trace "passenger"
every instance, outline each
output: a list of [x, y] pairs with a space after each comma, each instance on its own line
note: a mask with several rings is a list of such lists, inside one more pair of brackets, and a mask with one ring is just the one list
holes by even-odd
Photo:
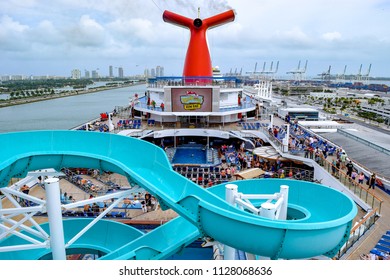
[[91, 212], [91, 208], [89, 204], [85, 204], [87, 205], [84, 205], [84, 213], [86, 214], [90, 212]]
[[355, 169], [352, 171], [351, 177], [353, 181], [355, 181], [358, 175]]
[[343, 152], [342, 150], [341, 156], [340, 154], [341, 167], [343, 170], [346, 166], [346, 163], [347, 155], [344, 150]]
[[97, 203], [93, 203], [92, 207], [92, 211], [95, 215], [99, 214], [100, 210], [100, 208], [98, 204]]
[[363, 184], [364, 180], [365, 177], [363, 172], [360, 172], [359, 176], [358, 177], [358, 182], [359, 184]]
[[339, 174], [341, 165], [341, 160], [339, 160], [341, 159], [337, 160], [336, 165], [336, 173], [337, 171], [336, 177], [339, 178]]
[[123, 201], [123, 207], [126, 207], [127, 208], [131, 206], [132, 204], [131, 200], [129, 198], [125, 198]]
[[65, 193], [61, 194], [61, 203], [69, 203], [67, 193], [66, 191]]
[[245, 148], [245, 144], [244, 141], [242, 141], [240, 147], [240, 151], [243, 152], [244, 152]]
[[354, 166], [351, 160], [349, 160], [349, 161], [346, 165], [347, 171], [347, 175], [348, 177], [352, 177], [352, 172], [354, 168]]
[[147, 212], [151, 211], [151, 205], [152, 207], [151, 200], [151, 195], [148, 193], [146, 193], [145, 196], [145, 202], [146, 210]]
[[375, 189], [376, 179], [376, 174], [374, 173], [373, 172], [370, 178], [369, 177], [369, 181], [368, 184], [369, 182], [369, 187], [368, 189], [372, 188], [373, 190]]
[[25, 194], [29, 194], [29, 192], [30, 188], [26, 185], [23, 185], [20, 190], [22, 191], [20, 192], [23, 192]]
[[38, 184], [41, 185], [42, 185], [42, 176], [38, 176], [37, 178], [38, 180]]
[[153, 210], [157, 210], [158, 208], [157, 202], [156, 198], [152, 196], [151, 199], [151, 208], [152, 212]]
[[145, 201], [143, 201], [145, 200], [141, 201], [141, 208], [144, 214], [145, 213], [147, 212], [147, 207]]
[[[29, 187], [27, 185], [23, 185], [20, 189], [21, 192], [25, 194], [28, 194], [29, 192]], [[21, 198], [20, 201], [24, 206], [29, 206], [29, 201]]]

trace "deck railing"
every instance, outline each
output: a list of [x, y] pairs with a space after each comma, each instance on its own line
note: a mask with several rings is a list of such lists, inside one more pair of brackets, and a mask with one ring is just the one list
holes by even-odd
[[334, 258], [335, 259], [339, 259], [360, 240], [363, 235], [373, 226], [378, 218], [377, 211], [378, 213], [378, 209], [375, 209], [371, 211], [361, 220], [351, 229], [349, 238], [343, 247], [342, 247]]
[[374, 208], [378, 209], [378, 213], [380, 214], [383, 200], [376, 195], [375, 196], [374, 190], [365, 187], [354, 180], [349, 176], [341, 169], [338, 168], [322, 156], [321, 155], [320, 164], [325, 170], [340, 182], [357, 196], [374, 209]]

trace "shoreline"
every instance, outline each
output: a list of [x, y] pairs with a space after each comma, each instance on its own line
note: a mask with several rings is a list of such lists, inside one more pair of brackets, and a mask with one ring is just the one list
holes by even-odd
[[108, 86], [96, 88], [97, 89], [92, 89], [80, 91], [74, 90], [71, 92], [66, 92], [58, 94], [41, 96], [37, 97], [28, 98], [24, 98], [15, 100], [9, 100], [5, 102], [1, 102], [0, 105], [0, 109], [2, 108], [32, 103], [61, 98], [79, 95], [81, 95], [93, 93], [107, 90], [119, 88], [123, 88], [135, 86], [143, 84], [145, 84], [145, 82], [140, 82], [138, 83], [134, 83], [130, 85], [124, 85], [112, 87]]

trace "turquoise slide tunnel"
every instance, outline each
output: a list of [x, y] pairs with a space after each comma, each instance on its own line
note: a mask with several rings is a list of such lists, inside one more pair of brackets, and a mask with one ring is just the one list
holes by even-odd
[[[349, 237], [352, 221], [357, 212], [357, 207], [351, 199], [342, 193], [325, 186], [307, 182], [283, 179], [265, 179], [234, 181], [238, 186], [238, 192], [250, 194], [271, 194], [279, 192], [280, 185], [289, 185], [288, 220], [273, 220], [255, 215], [232, 206], [225, 202], [225, 185], [219, 185], [209, 189], [204, 189], [173, 170], [164, 151], [153, 144], [133, 138], [114, 134], [82, 131], [32, 131], [0, 134], [0, 187], [6, 187], [12, 177], [25, 177], [28, 171], [50, 168], [60, 169], [66, 167], [91, 168], [114, 172], [125, 175], [131, 184], [137, 184], [147, 190], [158, 199], [163, 209], [171, 208], [181, 216], [146, 234], [111, 221], [100, 221], [86, 233], [80, 243], [73, 244], [73, 250], [82, 251], [85, 247], [102, 253], [101, 259], [165, 259], [200, 237], [209, 237], [222, 243], [246, 252], [275, 259], [300, 259], [324, 255], [333, 257]], [[31, 250], [0, 253], [0, 259], [40, 259], [50, 254], [50, 249], [35, 249], [33, 255]], [[83, 221], [64, 220], [65, 241]], [[14, 235], [0, 241], [0, 246], [23, 244], [23, 240]], [[263, 201], [251, 201], [259, 206]], [[102, 238], [93, 238], [94, 234], [99, 234]]]

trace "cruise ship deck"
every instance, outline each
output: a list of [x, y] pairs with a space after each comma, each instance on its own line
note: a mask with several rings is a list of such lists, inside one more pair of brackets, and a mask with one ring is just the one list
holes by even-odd
[[[365, 186], [363, 186], [363, 192], [365, 189], [365, 194], [366, 202], [362, 202], [359, 206], [359, 211], [357, 215], [354, 219], [354, 223], [367, 219], [376, 221], [368, 223], [371, 227], [359, 237], [348, 250], [337, 258], [351, 260], [360, 259], [362, 255], [367, 254], [375, 247], [378, 241], [389, 229], [388, 227], [390, 218], [389, 195], [382, 189], [378, 187], [373, 191], [367, 191]], [[267, 135], [267, 130], [268, 120], [257, 120], [262, 124], [258, 127], [254, 126], [244, 126], [241, 124], [226, 124], [221, 128], [225, 131], [232, 131], [234, 136], [239, 134], [243, 137], [250, 135], [253, 137], [263, 137], [263, 141], [268, 141], [280, 154], [280, 156], [288, 156], [283, 150], [281, 143], [276, 141], [276, 139], [272, 139], [271, 135]], [[130, 223], [139, 223], [144, 224], [157, 222], [162, 224], [178, 216], [174, 210], [168, 212], [159, 210], [142, 214], [140, 211], [135, 215], [136, 211], [132, 212]], [[157, 131], [163, 128], [156, 125], [152, 126], [146, 120], [141, 122], [140, 126], [137, 130], [140, 136], [144, 133], [150, 134], [150, 130]], [[283, 120], [274, 116], [274, 125], [281, 127], [285, 124]], [[345, 180], [345, 193], [352, 197], [352, 193], [348, 194], [351, 190], [356, 193], [351, 187]], [[116, 127], [113, 132], [117, 133], [126, 131], [121, 127]], [[118, 123], [122, 116], [118, 115], [112, 119], [114, 123]], [[293, 155], [294, 159], [306, 160], [305, 158], [301, 158], [297, 155]], [[362, 200], [361, 190], [359, 195], [357, 195], [357, 200]], [[374, 210], [373, 216], [367, 215], [371, 210]], [[65, 188], [70, 194], [75, 191]], [[126, 181], [126, 177], [121, 177], [120, 181]], [[85, 199], [86, 193], [83, 197], [77, 197], [77, 199]], [[321, 167], [328, 171], [326, 164]], [[126, 219], [120, 219], [117, 221], [126, 222]], [[328, 161], [332, 159], [334, 155], [328, 157]], [[42, 197], [45, 196], [41, 193], [36, 196]], [[127, 131], [131, 133], [135, 130], [131, 129]], [[353, 160], [355, 155], [349, 154]], [[43, 223], [42, 217], [38, 219]], [[248, 125], [253, 120], [248, 120]], [[234, 175], [232, 179], [234, 184]], [[251, 129], [243, 129], [244, 127]], [[339, 182], [343, 180], [339, 178]], [[5, 204], [3, 208], [7, 207]]]

